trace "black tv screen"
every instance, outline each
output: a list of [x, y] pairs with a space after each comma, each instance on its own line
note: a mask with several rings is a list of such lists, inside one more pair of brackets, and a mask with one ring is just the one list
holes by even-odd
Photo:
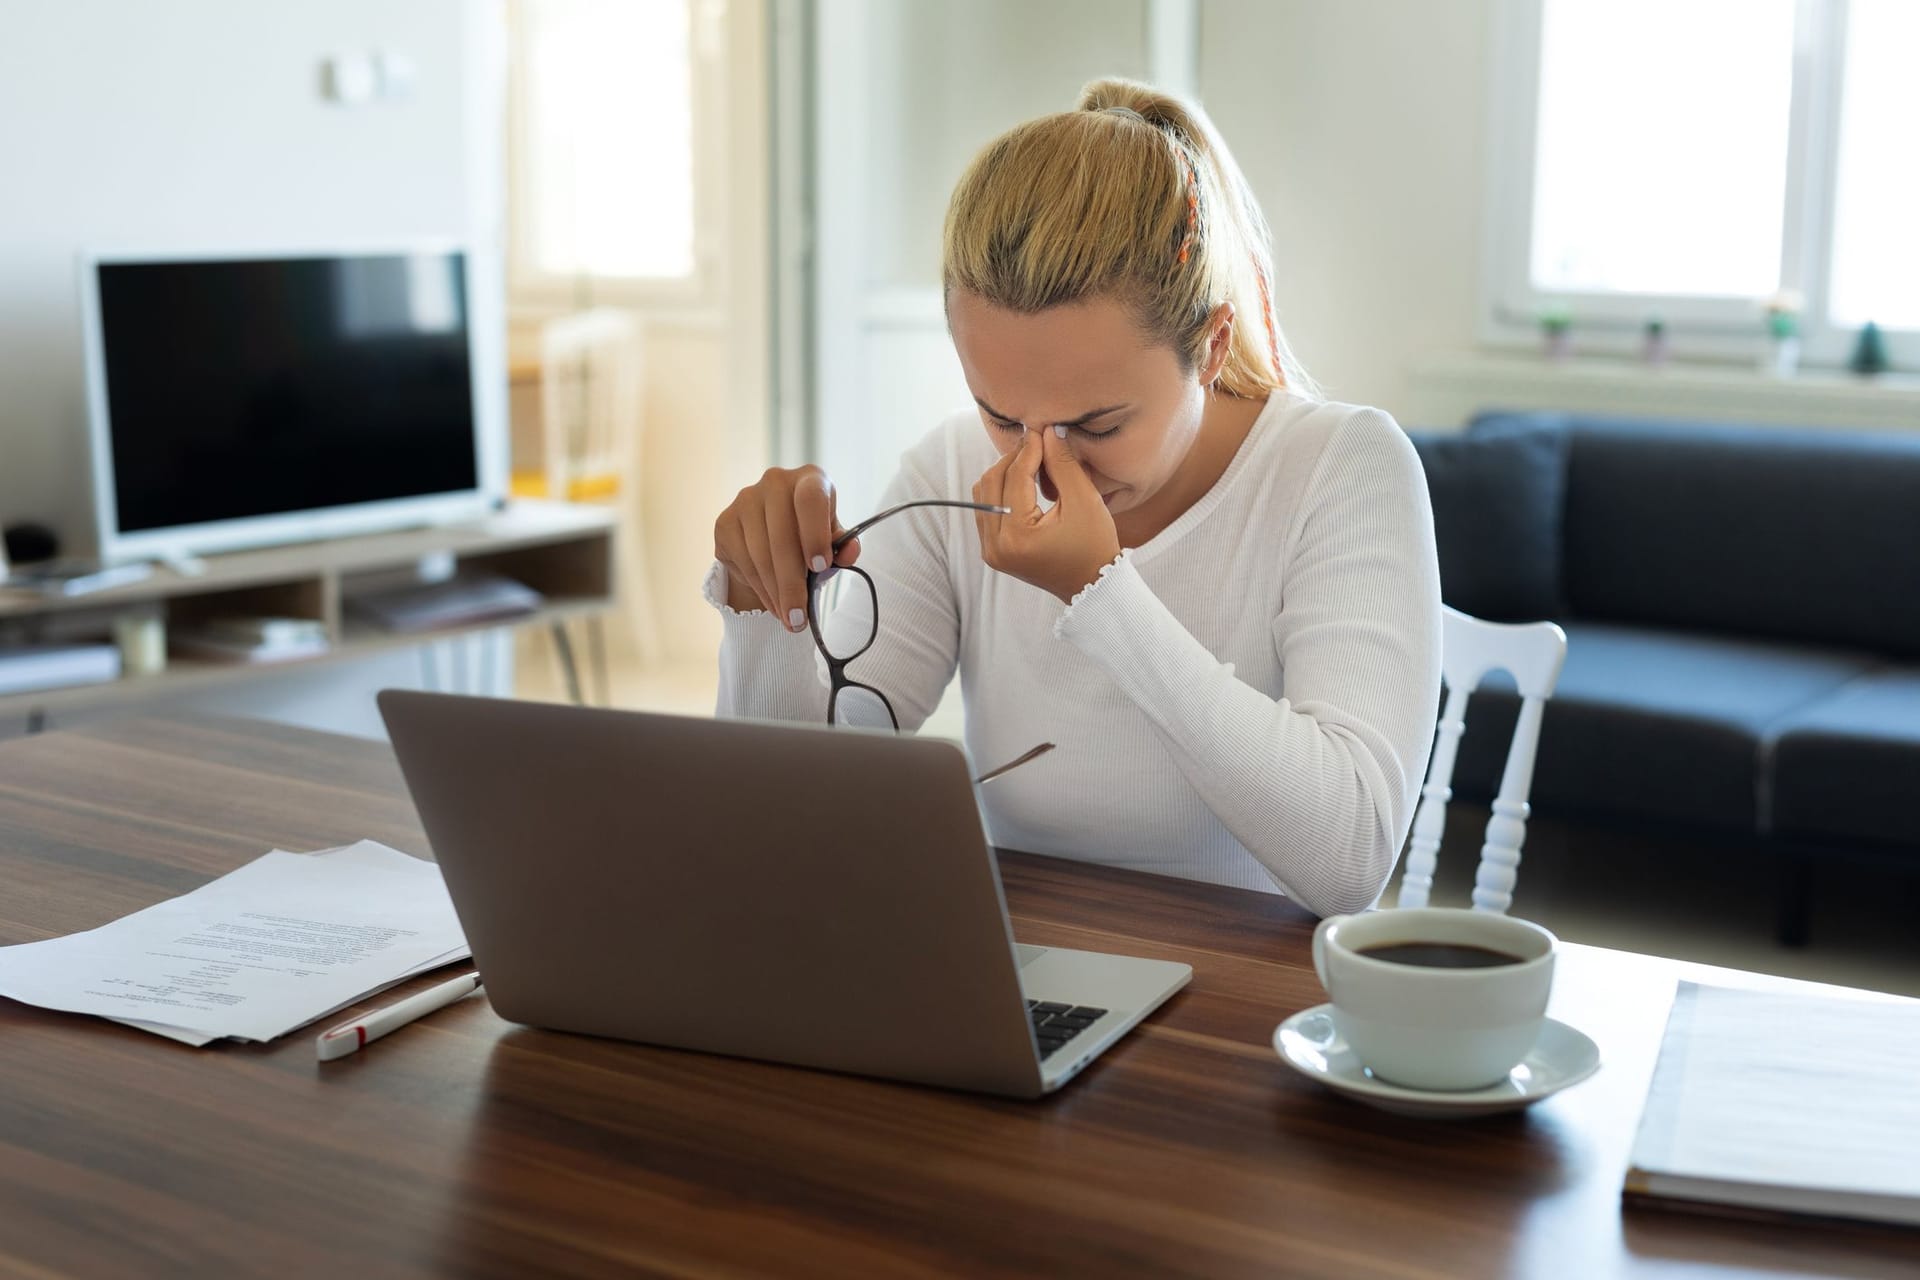
[[474, 490], [478, 484], [465, 254], [449, 252], [243, 260], [98, 263], [99, 337], [118, 529], [122, 534]]

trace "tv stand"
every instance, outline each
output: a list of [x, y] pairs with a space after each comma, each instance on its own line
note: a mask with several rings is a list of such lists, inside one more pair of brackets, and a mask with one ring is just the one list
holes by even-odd
[[[64, 633], [80, 630], [106, 638], [119, 614], [163, 609], [170, 629], [222, 617], [305, 617], [323, 622], [330, 646], [325, 653], [283, 662], [252, 664], [174, 654], [163, 671], [122, 677], [105, 683], [0, 695], [0, 716], [22, 716], [30, 723], [50, 712], [138, 703], [144, 700], [412, 646], [501, 627], [550, 626], [563, 641], [565, 622], [604, 614], [616, 604], [616, 511], [606, 506], [517, 501], [495, 514], [466, 522], [205, 556], [196, 567], [165, 558], [154, 574], [138, 583], [77, 597], [48, 598], [0, 589], [0, 648], [33, 636], [45, 624], [59, 622]], [[521, 582], [543, 595], [537, 611], [514, 618], [422, 633], [380, 631], [347, 616], [342, 603], [362, 582], [416, 569], [427, 558], [451, 559], [455, 567], [488, 572]]]

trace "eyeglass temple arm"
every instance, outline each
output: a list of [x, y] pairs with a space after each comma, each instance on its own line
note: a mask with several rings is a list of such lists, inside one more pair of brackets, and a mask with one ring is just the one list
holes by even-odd
[[1004, 506], [947, 500], [915, 500], [881, 511], [842, 533], [831, 544], [836, 553], [846, 543], [877, 523], [900, 512], [913, 508], [930, 506], [947, 507], [973, 510], [996, 514], [1011, 514], [1011, 508]]
[[1012, 760], [983, 774], [974, 780], [976, 786], [1005, 774], [1055, 749], [1055, 744], [1047, 742], [1038, 745]]

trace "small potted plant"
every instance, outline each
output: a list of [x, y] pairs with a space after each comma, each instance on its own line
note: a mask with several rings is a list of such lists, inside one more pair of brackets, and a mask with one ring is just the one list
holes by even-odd
[[1655, 368], [1664, 367], [1670, 355], [1670, 341], [1665, 319], [1658, 315], [1648, 317], [1643, 327], [1642, 356], [1646, 364]]
[[1799, 291], [1780, 290], [1762, 300], [1767, 346], [1760, 362], [1761, 371], [1783, 379], [1793, 377], [1797, 371], [1801, 348], [1799, 316], [1803, 301]]
[[1885, 372], [1890, 364], [1882, 331], [1875, 321], [1869, 320], [1865, 324], [1859, 334], [1848, 366], [1853, 373], [1869, 377]]
[[1572, 312], [1565, 304], [1553, 304], [1543, 309], [1539, 315], [1539, 323], [1543, 339], [1544, 351], [1548, 358], [1556, 361], [1564, 359], [1571, 353]]

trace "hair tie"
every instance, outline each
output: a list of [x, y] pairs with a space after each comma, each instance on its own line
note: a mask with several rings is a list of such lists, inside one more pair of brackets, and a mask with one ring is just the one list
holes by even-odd
[[1176, 260], [1177, 265], [1183, 265], [1188, 261], [1190, 251], [1197, 229], [1199, 207], [1197, 175], [1194, 165], [1182, 146], [1181, 155], [1187, 171], [1188, 182], [1186, 234], [1178, 250]]

